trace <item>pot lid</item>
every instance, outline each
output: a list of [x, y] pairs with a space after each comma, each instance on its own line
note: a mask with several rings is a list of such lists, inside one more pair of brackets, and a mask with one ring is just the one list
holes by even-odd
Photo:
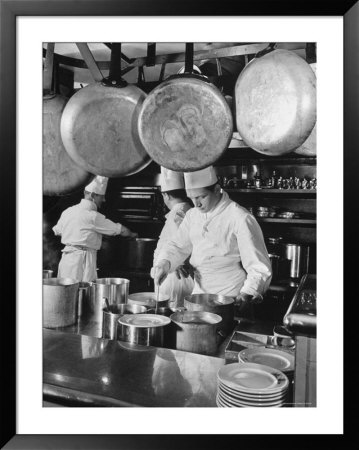
[[118, 321], [123, 325], [133, 326], [139, 328], [158, 327], [167, 325], [172, 321], [168, 317], [160, 315], [152, 314], [131, 314], [129, 315], [125, 315], [121, 317]]

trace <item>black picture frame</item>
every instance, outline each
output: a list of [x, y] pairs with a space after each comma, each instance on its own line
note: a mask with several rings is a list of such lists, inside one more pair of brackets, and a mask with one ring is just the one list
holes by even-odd
[[[357, 224], [354, 219], [358, 202], [352, 189], [359, 169], [359, 130], [359, 80], [359, 4], [358, 0], [326, 1], [315, 0], [296, 2], [281, 1], [248, 0], [235, 3], [225, 0], [218, 2], [183, 0], [174, 4], [167, 0], [90, 0], [86, 1], [64, 0], [0, 0], [0, 67], [1, 71], [0, 124], [1, 129], [0, 142], [0, 166], [2, 177], [1, 205], [2, 209], [1, 234], [5, 243], [1, 252], [3, 278], [8, 290], [2, 297], [4, 318], [1, 351], [1, 448], [12, 449], [70, 449], [74, 448], [119, 449], [203, 448], [209, 446], [225, 448], [244, 446], [252, 448], [277, 448], [282, 447], [297, 448], [314, 447], [322, 444], [323, 436], [288, 435], [279, 441], [277, 435], [205, 435], [167, 435], [20, 435], [16, 433], [16, 219], [16, 28], [16, 17], [23, 16], [223, 16], [342, 16], [344, 20], [344, 159], [345, 218], [344, 244], [349, 246], [356, 239]], [[329, 436], [329, 445], [338, 448], [348, 448], [349, 431], [346, 426], [344, 435]], [[347, 296], [353, 280], [358, 276], [354, 272], [356, 264], [346, 266], [344, 281]]]

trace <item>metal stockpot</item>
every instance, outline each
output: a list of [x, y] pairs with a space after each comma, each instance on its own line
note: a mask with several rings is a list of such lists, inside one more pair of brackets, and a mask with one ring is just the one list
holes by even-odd
[[201, 311], [177, 312], [170, 316], [171, 321], [175, 324], [174, 330], [175, 338], [175, 348], [179, 350], [208, 355], [214, 355], [217, 351], [220, 338], [220, 332], [219, 327], [222, 320], [221, 316], [213, 313]]
[[157, 239], [147, 238], [136, 238], [134, 239], [124, 240], [121, 242], [121, 246], [124, 247], [124, 252], [123, 257], [127, 267], [137, 269], [147, 269], [152, 267], [153, 259], [153, 254], [156, 248], [157, 244]]
[[52, 278], [53, 278], [53, 270], [43, 270], [43, 279]]
[[110, 311], [107, 307], [103, 309], [102, 334], [102, 338], [109, 339], [117, 339], [117, 327], [119, 318], [126, 314], [142, 314], [147, 312], [147, 307], [138, 305], [118, 304], [120, 305], [110, 305]]
[[53, 328], [69, 326], [77, 322], [77, 307], [79, 283], [77, 280], [69, 278], [49, 278], [43, 280], [43, 326], [46, 328]]
[[290, 278], [298, 278], [308, 272], [309, 266], [309, 246], [290, 243], [283, 244], [285, 250], [284, 257], [290, 261], [289, 274]]
[[[142, 292], [138, 293], [133, 293], [128, 296], [128, 304], [136, 304], [140, 305], [145, 306], [149, 309], [152, 309], [156, 307], [157, 293], [151, 292]], [[168, 307], [170, 299], [169, 297], [159, 293], [158, 300], [158, 308]]]
[[98, 322], [102, 323], [102, 310], [104, 306], [104, 298], [107, 298], [110, 305], [127, 303], [130, 280], [123, 278], [100, 278], [90, 283], [91, 289], [90, 299], [84, 312], [85, 315], [91, 317], [91, 319]]
[[233, 330], [234, 324], [234, 300], [232, 297], [212, 294], [193, 294], [185, 297], [184, 300], [184, 305], [188, 311], [203, 311], [217, 314], [223, 318], [219, 328], [227, 335]]
[[152, 346], [163, 347], [165, 344], [165, 329], [171, 322], [170, 318], [161, 315], [149, 314], [134, 314], [130, 315], [125, 315], [119, 318], [117, 329], [117, 340], [148, 346]]
[[88, 304], [90, 300], [90, 283], [86, 282], [79, 282], [78, 300], [77, 317], [78, 320], [81, 319], [84, 310]]

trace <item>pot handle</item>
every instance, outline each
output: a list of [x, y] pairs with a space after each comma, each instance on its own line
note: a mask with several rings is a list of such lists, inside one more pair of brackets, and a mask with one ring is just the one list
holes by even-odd
[[262, 50], [257, 53], [256, 52], [255, 58], [259, 58], [275, 50], [277, 45], [276, 43], [269, 43], [269, 44], [266, 48]]

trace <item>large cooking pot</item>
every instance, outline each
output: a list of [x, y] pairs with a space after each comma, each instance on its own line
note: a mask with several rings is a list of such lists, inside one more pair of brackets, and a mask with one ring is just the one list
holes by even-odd
[[163, 347], [165, 344], [165, 329], [171, 322], [170, 318], [162, 315], [148, 314], [132, 314], [128, 315], [124, 315], [118, 319], [117, 334], [118, 340], [147, 346], [152, 346]]
[[136, 86], [127, 84], [121, 77], [121, 44], [112, 44], [110, 74], [108, 79], [102, 79], [101, 73], [91, 55], [86, 44], [78, 44], [80, 50], [93, 75], [95, 82], [83, 88], [73, 95], [67, 104], [63, 112], [61, 122], [61, 132], [62, 140], [66, 150], [70, 156], [80, 167], [93, 174], [111, 177], [121, 177], [131, 175], [145, 168], [152, 160], [142, 145], [138, 136], [137, 125], [139, 112], [146, 95], [143, 91]]
[[132, 239], [128, 239], [118, 240], [115, 245], [115, 247], [121, 256], [121, 260], [123, 261], [123, 265], [130, 269], [139, 269], [143, 270], [150, 269], [153, 263], [153, 255], [157, 245], [157, 239], [149, 238], [136, 238]]
[[52, 328], [63, 327], [75, 324], [77, 319], [77, 307], [79, 283], [77, 280], [69, 278], [47, 278], [43, 280], [43, 326], [46, 328]]
[[64, 96], [55, 93], [51, 90], [53, 66], [54, 47], [54, 43], [49, 43], [47, 47], [44, 70], [43, 117], [43, 191], [44, 195], [53, 196], [65, 195], [77, 190], [87, 184], [93, 176], [74, 162], [66, 151], [62, 142], [60, 130], [60, 124], [63, 111], [68, 101]]
[[184, 306], [189, 311], [204, 311], [213, 313], [222, 317], [222, 321], [218, 329], [222, 330], [225, 335], [228, 335], [233, 329], [235, 324], [234, 319], [234, 300], [232, 297], [212, 294], [194, 294], [184, 297]]
[[110, 305], [110, 309], [107, 307], [103, 308], [102, 334], [102, 338], [107, 339], [117, 339], [117, 333], [118, 319], [124, 315], [133, 314], [142, 314], [147, 312], [147, 308], [145, 306], [135, 305], [121, 304], [116, 305]]
[[105, 298], [107, 299], [110, 305], [114, 305], [127, 303], [130, 280], [123, 278], [97, 278], [94, 282], [90, 282], [90, 288], [91, 290], [88, 303], [83, 305], [83, 315], [94, 321], [101, 323], [102, 321], [102, 310], [104, 306]]
[[230, 109], [223, 95], [206, 77], [193, 73], [193, 44], [186, 44], [186, 58], [185, 73], [172, 76], [151, 91], [143, 103], [138, 120], [138, 128], [141, 141], [147, 152], [158, 164], [171, 170], [191, 172], [204, 168], [214, 163], [227, 149], [232, 137], [233, 127], [233, 121]]
[[290, 152], [301, 146], [311, 133], [316, 121], [316, 76], [308, 63], [293, 52], [286, 50], [275, 50], [251, 60], [238, 77], [235, 87], [237, 130], [248, 146], [261, 153], [271, 155], [278, 155]]
[[188, 311], [184, 312], [176, 312], [169, 317], [174, 324], [173, 330], [175, 337], [175, 348], [179, 350], [208, 355], [213, 355], [217, 352], [220, 339], [220, 332], [219, 327], [223, 319], [218, 315], [213, 313], [201, 311]]

